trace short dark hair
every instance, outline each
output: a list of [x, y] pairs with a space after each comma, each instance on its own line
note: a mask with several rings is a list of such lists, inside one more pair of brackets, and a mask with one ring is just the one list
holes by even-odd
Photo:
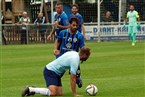
[[130, 4], [129, 6], [133, 6], [134, 8], [134, 4]]
[[77, 4], [73, 4], [72, 7], [77, 7], [75, 8], [79, 9], [79, 6]]
[[78, 18], [74, 17], [72, 17], [69, 22], [71, 24], [72, 24], [72, 22], [76, 22], [79, 26], [79, 22]]
[[90, 48], [86, 47], [82, 47], [80, 50], [80, 54], [87, 54], [85, 55], [90, 56], [91, 52], [90, 54]]
[[62, 5], [63, 5], [62, 2], [57, 2], [56, 4], [57, 6]]

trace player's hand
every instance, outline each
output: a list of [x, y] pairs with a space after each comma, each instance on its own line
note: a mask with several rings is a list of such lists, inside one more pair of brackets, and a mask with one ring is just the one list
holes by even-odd
[[124, 22], [123, 27], [124, 28], [126, 28], [126, 22]]
[[86, 42], [86, 36], [84, 34], [84, 39]]
[[76, 94], [73, 96], [78, 97], [83, 97], [83, 95]]
[[60, 54], [60, 50], [55, 49], [54, 51], [54, 55], [56, 55]]
[[51, 35], [48, 35], [47, 39], [50, 40], [51, 39]]
[[59, 26], [59, 22], [57, 21], [55, 21], [55, 26], [58, 27]]
[[137, 29], [141, 28], [140, 27], [140, 23], [137, 24]]

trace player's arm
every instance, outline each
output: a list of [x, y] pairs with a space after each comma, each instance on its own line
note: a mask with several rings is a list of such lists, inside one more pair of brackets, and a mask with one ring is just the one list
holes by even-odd
[[57, 37], [56, 41], [55, 39], [54, 48], [54, 55], [58, 55], [60, 52], [61, 51], [57, 49], [60, 47], [62, 40], [62, 36], [63, 38], [64, 31], [61, 31]]
[[68, 29], [69, 28], [69, 24], [68, 17], [64, 17], [62, 18], [63, 22], [63, 25], [60, 25], [58, 21], [55, 22], [56, 27], [62, 29]]
[[136, 17], [138, 22], [137, 27], [138, 28], [140, 28], [140, 18], [138, 12], [136, 12]]
[[48, 36], [47, 39], [50, 40], [50, 39], [55, 32], [55, 28], [53, 26], [52, 30]]
[[86, 38], [85, 33], [85, 29], [84, 24], [80, 25], [82, 26], [82, 32], [84, 36], [85, 40]]
[[54, 55], [58, 55], [60, 52], [60, 50], [58, 50], [59, 44], [60, 46], [60, 42], [57, 38], [55, 41], [54, 48]]
[[75, 58], [71, 58], [70, 67], [70, 82], [72, 91], [74, 95], [75, 96], [79, 96], [76, 92], [76, 74], [80, 61], [79, 57], [77, 55]]
[[79, 47], [81, 48], [85, 46], [84, 37], [82, 34], [79, 38]]
[[72, 91], [75, 97], [76, 95], [77, 97], [76, 88], [76, 75], [72, 74], [70, 74], [70, 82]]
[[57, 28], [64, 29], [68, 29], [69, 27], [69, 25], [65, 26], [60, 25], [57, 21], [55, 24], [57, 27]]
[[125, 22], [128, 23], [129, 19], [129, 12], [128, 12], [126, 17]]
[[129, 14], [127, 12], [127, 15], [123, 24], [123, 27], [126, 27], [126, 25], [128, 22]]

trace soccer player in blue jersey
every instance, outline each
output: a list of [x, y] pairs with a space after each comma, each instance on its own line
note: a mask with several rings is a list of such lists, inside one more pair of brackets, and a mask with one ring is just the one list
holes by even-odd
[[125, 23], [124, 21], [124, 26], [125, 28], [127, 21], [129, 23], [128, 28], [128, 35], [132, 42], [132, 46], [134, 46], [136, 41], [136, 35], [137, 31], [140, 26], [140, 18], [137, 11], [134, 10], [134, 5], [130, 5], [130, 11], [128, 11], [127, 15]]
[[[65, 30], [62, 30], [57, 38], [55, 42], [54, 55], [56, 55], [56, 58], [60, 57], [60, 56], [69, 51], [76, 51], [78, 52], [80, 48], [84, 47], [85, 46], [84, 41], [84, 37], [82, 33], [81, 33], [77, 30], [79, 25], [79, 20], [77, 18], [73, 17], [74, 18], [71, 18], [69, 22], [70, 24], [70, 28]], [[82, 86], [82, 80], [80, 78], [80, 67], [78, 67], [77, 76], [77, 83], [79, 88], [83, 87]]]
[[49, 41], [52, 36], [52, 33], [53, 35], [56, 31], [56, 38], [58, 34], [59, 36], [59, 32], [65, 29], [69, 28], [69, 22], [68, 17], [64, 11], [63, 12], [63, 7], [62, 3], [58, 2], [55, 7], [56, 12], [57, 12], [54, 17], [54, 26], [48, 37], [48, 39]]
[[[78, 31], [79, 21], [77, 18], [73, 17], [74, 18], [71, 18], [69, 22], [70, 24], [70, 28], [65, 30], [62, 30], [59, 34], [55, 42], [54, 55], [55, 53], [56, 57], [58, 57], [62, 55], [63, 54], [68, 51], [73, 50], [78, 52], [80, 48], [84, 47], [85, 46], [84, 42], [84, 38], [83, 34]], [[60, 49], [59, 47], [60, 45]]]
[[84, 21], [82, 15], [79, 13], [78, 12], [79, 8], [77, 4], [73, 4], [71, 10], [72, 10], [72, 14], [70, 14], [69, 19], [69, 20], [73, 17], [74, 17], [78, 18], [80, 23], [78, 27], [78, 31], [82, 33], [83, 33], [85, 40], [86, 38], [85, 34]]
[[80, 61], [85, 61], [89, 58], [90, 54], [90, 49], [86, 47], [82, 47], [84, 48], [81, 48], [79, 53], [75, 51], [71, 51], [67, 52], [58, 58], [46, 65], [44, 69], [44, 72], [43, 72], [46, 83], [47, 88], [30, 87], [26, 87], [23, 91], [22, 93], [22, 97], [34, 95], [35, 94], [39, 94], [49, 96], [62, 96], [63, 92], [62, 94], [62, 86], [61, 79], [65, 72], [69, 69], [70, 71], [70, 79], [71, 89], [74, 96], [79, 96], [76, 91], [76, 72], [79, 65]]

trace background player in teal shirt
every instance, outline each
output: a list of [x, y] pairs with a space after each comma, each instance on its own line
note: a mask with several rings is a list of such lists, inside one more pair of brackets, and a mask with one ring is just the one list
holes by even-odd
[[76, 91], [76, 72], [78, 68], [80, 61], [85, 61], [89, 58], [90, 54], [90, 49], [86, 47], [85, 47], [81, 48], [81, 49], [79, 53], [75, 51], [71, 51], [67, 52], [58, 58], [46, 65], [44, 69], [44, 72], [43, 72], [46, 83], [47, 88], [30, 87], [26, 87], [23, 91], [22, 93], [22, 97], [30, 96], [35, 94], [39, 94], [49, 96], [62, 96], [62, 86], [61, 79], [64, 73], [68, 70], [70, 70], [70, 81], [72, 92], [74, 96], [79, 96]]
[[[137, 31], [140, 26], [140, 21], [139, 23], [140, 19], [137, 11], [134, 10], [134, 5], [130, 5], [130, 11], [128, 11], [126, 19], [126, 22], [124, 22], [124, 26], [125, 28], [127, 21], [129, 23], [128, 28], [128, 32], [129, 38], [130, 38], [132, 42], [132, 46], [134, 46], [136, 41], [136, 35]], [[138, 21], [138, 22], [137, 23], [137, 21]]]

